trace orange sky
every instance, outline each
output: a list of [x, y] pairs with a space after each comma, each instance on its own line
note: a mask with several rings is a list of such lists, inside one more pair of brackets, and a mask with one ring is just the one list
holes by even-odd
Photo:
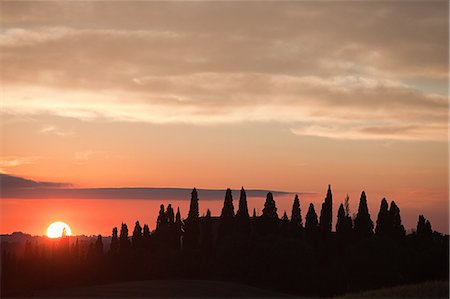
[[[336, 206], [349, 192], [355, 212], [361, 190], [367, 191], [373, 221], [383, 195], [399, 204], [407, 229], [414, 227], [419, 212], [424, 214], [438, 230], [448, 232], [448, 2], [316, 2], [201, 2], [60, 2], [2, 1], [0, 13], [1, 91], [1, 172], [41, 181], [66, 182], [78, 187], [120, 187], [124, 186], [226, 188], [252, 188], [318, 193], [317, 197], [305, 199], [303, 209], [311, 201], [318, 204], [323, 198], [328, 183], [332, 183]], [[30, 200], [1, 198], [2, 233], [18, 230], [41, 234], [52, 220], [68, 221], [75, 233], [108, 233], [110, 225], [139, 218], [153, 226], [159, 203], [140, 201], [131, 208], [128, 201], [74, 200]], [[106, 210], [99, 224], [84, 212], [91, 210]], [[212, 206], [213, 213], [221, 209], [219, 201]], [[290, 199], [279, 208], [290, 210]]]

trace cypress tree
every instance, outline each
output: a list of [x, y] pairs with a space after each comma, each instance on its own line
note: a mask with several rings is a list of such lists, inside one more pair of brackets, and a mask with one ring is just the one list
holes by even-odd
[[376, 223], [376, 227], [375, 231], [376, 235], [384, 236], [390, 234], [391, 228], [392, 230], [392, 225], [389, 218], [388, 204], [385, 198], [383, 198], [381, 202], [380, 208], [377, 219]]
[[94, 246], [95, 250], [95, 254], [97, 258], [101, 257], [103, 254], [103, 247], [102, 236], [100, 235], [98, 235], [97, 239]]
[[126, 224], [124, 223], [122, 223], [120, 233], [119, 241], [119, 245], [120, 251], [126, 251], [130, 246], [130, 241], [128, 238], [128, 229]]
[[416, 232], [418, 236], [423, 237], [429, 237], [432, 235], [432, 231], [431, 224], [423, 215], [420, 215], [418, 220]]
[[332, 200], [331, 185], [328, 185], [328, 188], [326, 197], [322, 205], [322, 207], [320, 217], [320, 230], [324, 233], [331, 233], [332, 225]]
[[247, 199], [246, 198], [246, 193], [243, 187], [241, 189], [239, 202], [239, 206], [238, 210], [236, 214], [237, 227], [238, 233], [242, 233], [245, 234], [249, 233], [250, 229], [250, 219], [248, 211]]
[[291, 222], [294, 228], [297, 229], [302, 229], [303, 227], [302, 219], [301, 214], [300, 204], [298, 195], [296, 193], [294, 200], [292, 208], [291, 218]]
[[315, 233], [317, 231], [318, 227], [318, 220], [317, 215], [315, 211], [314, 205], [311, 202], [306, 216], [305, 227], [305, 231], [311, 234]]
[[208, 209], [205, 216], [204, 221], [203, 231], [202, 246], [206, 254], [210, 254], [213, 246], [213, 235], [212, 228], [211, 213], [209, 209]]
[[180, 211], [178, 206], [177, 210], [175, 223], [180, 224], [182, 223], [181, 218], [181, 216]]
[[133, 231], [132, 240], [132, 246], [135, 248], [137, 248], [141, 246], [142, 244], [142, 236], [143, 236], [142, 232], [142, 228], [140, 225], [139, 221], [136, 221], [135, 226]]
[[227, 188], [224, 203], [221, 214], [221, 218], [225, 218], [223, 219], [229, 218], [233, 218], [234, 216], [234, 210], [232, 194], [231, 189]]
[[367, 237], [369, 237], [373, 235], [373, 226], [374, 226], [369, 213], [367, 203], [366, 195], [364, 191], [363, 191], [361, 195], [358, 211], [357, 215], [355, 219], [355, 224], [354, 229], [357, 236], [362, 238]]
[[187, 249], [194, 249], [198, 246], [199, 238], [199, 207], [198, 200], [199, 202], [197, 191], [195, 187], [191, 193], [190, 208], [188, 214], [188, 216], [185, 222], [185, 231], [183, 241], [183, 246]]
[[[110, 252], [114, 254], [115, 252], [116, 254], [119, 248], [118, 230], [117, 227], [114, 227], [112, 231], [112, 237], [110, 245]], [[78, 239], [77, 240], [78, 242]]]
[[271, 192], [268, 192], [266, 198], [266, 199], [262, 213], [262, 218], [267, 219], [273, 219], [277, 220], [278, 218], [277, 210], [275, 200], [274, 202], [273, 196]]
[[161, 203], [160, 208], [159, 215], [157, 219], [156, 229], [157, 231], [164, 230], [167, 226], [167, 222], [165, 210], [163, 203], [162, 205]]
[[237, 210], [236, 217], [238, 219], [248, 219], [249, 217], [248, 206], [247, 204], [246, 193], [243, 187], [241, 189], [239, 203], [238, 212]]
[[394, 237], [401, 237], [405, 236], [406, 232], [404, 227], [401, 222], [400, 210], [394, 201], [392, 201], [390, 207], [389, 212], [389, 216], [391, 224], [391, 235]]
[[224, 203], [221, 214], [220, 219], [219, 235], [222, 237], [229, 235], [233, 232], [234, 228], [233, 226], [234, 222], [233, 223], [234, 217], [234, 210], [232, 194], [231, 189], [227, 188]]
[[172, 227], [175, 221], [174, 217], [175, 218], [173, 209], [171, 204], [168, 204], [166, 212], [166, 216], [165, 217], [169, 227]]
[[338, 210], [337, 220], [336, 227], [336, 232], [338, 235], [342, 235], [345, 231], [346, 225], [346, 218], [345, 214], [344, 205], [341, 203]]
[[198, 195], [196, 188], [195, 187], [191, 193], [190, 207], [187, 220], [188, 219], [190, 222], [191, 220], [193, 221], [197, 220], [199, 216], [199, 207], [198, 200], [199, 202]]

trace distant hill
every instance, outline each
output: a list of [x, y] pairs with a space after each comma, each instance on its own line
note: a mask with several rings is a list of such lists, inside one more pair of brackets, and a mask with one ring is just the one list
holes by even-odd
[[136, 281], [121, 283], [84, 287], [60, 289], [36, 292], [33, 297], [60, 298], [287, 298], [292, 296], [285, 294], [236, 283], [218, 281], [188, 280], [150, 280], [146, 281]]
[[[103, 188], [76, 188], [67, 183], [41, 182], [0, 173], [0, 182], [1, 198], [8, 198], [45, 199], [51, 198], [62, 199], [66, 198], [79, 199], [131, 199], [154, 200], [170, 199], [173, 200], [189, 200], [193, 188], [163, 188], [141, 187]], [[201, 200], [215, 200], [222, 199], [225, 193], [225, 189], [198, 189]], [[265, 197], [269, 190], [251, 189], [246, 190], [248, 197]], [[292, 192], [278, 191], [269, 191], [276, 195], [284, 195], [293, 194]], [[299, 194], [310, 194], [307, 192], [296, 192]], [[234, 191], [239, 193], [239, 190]]]

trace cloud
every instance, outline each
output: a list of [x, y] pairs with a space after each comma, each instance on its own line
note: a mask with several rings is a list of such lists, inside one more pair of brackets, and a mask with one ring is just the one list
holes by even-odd
[[14, 190], [31, 190], [31, 194], [35, 189], [46, 188], [56, 188], [67, 187], [71, 184], [63, 183], [47, 182], [37, 181], [20, 177], [10, 175], [2, 173], [0, 173], [0, 183], [2, 191], [2, 198], [3, 196], [7, 197], [10, 192]]
[[[59, 199], [129, 199], [156, 200], [168, 199], [172, 200], [190, 200], [191, 188], [148, 188], [144, 187], [122, 188], [73, 188], [69, 183], [41, 182], [1, 173], [0, 174], [0, 182], [2, 193], [2, 198], [44, 199], [54, 198]], [[225, 193], [225, 189], [198, 189], [200, 200], [222, 200]], [[265, 197], [269, 190], [262, 190], [255, 189], [246, 191], [247, 197]], [[292, 192], [274, 191], [270, 191], [275, 195], [288, 195]], [[238, 196], [239, 190], [234, 190], [233, 196]], [[311, 195], [311, 193], [306, 192], [298, 194]]]
[[360, 124], [356, 124], [354, 125], [334, 125], [330, 126], [324, 125], [314, 125], [291, 129], [294, 134], [304, 136], [316, 136], [328, 138], [339, 139], [360, 140], [358, 139], [369, 140], [402, 140], [417, 141], [415, 140], [441, 141], [445, 142], [448, 141], [447, 126], [417, 126], [411, 125], [407, 126], [395, 125], [391, 126], [387, 125], [379, 126], [365, 127]]
[[148, 2], [111, 4], [107, 9], [97, 3], [43, 3], [38, 12], [32, 2], [2, 4], [4, 29], [0, 34], [3, 69], [1, 78], [4, 88], [4, 113], [15, 115], [49, 114], [91, 121], [118, 121], [158, 123], [221, 124], [241, 122], [282, 122], [295, 134], [348, 139], [430, 140], [447, 141], [448, 113], [448, 3], [375, 3], [359, 2], [350, 4], [322, 2], [247, 3], [243, 2], [217, 3], [206, 2], [156, 3]]
[[62, 130], [53, 125], [46, 125], [42, 127], [38, 132], [42, 134], [53, 134], [59, 136], [67, 136], [75, 134], [73, 133], [75, 132], [71, 131]]
[[0, 159], [0, 172], [5, 172], [7, 169], [23, 165], [32, 164], [33, 164], [35, 160], [39, 159], [41, 157], [29, 157], [9, 156], [5, 156]]

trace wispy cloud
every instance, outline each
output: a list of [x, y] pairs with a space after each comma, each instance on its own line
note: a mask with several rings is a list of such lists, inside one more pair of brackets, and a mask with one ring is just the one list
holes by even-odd
[[69, 136], [74, 134], [74, 132], [60, 129], [57, 127], [53, 125], [44, 125], [38, 132], [42, 134], [53, 134], [59, 136]]
[[33, 164], [36, 160], [40, 159], [40, 157], [32, 156], [34, 157], [30, 157], [10, 156], [5, 156], [0, 158], [0, 172], [8, 172], [9, 169], [23, 165]]

